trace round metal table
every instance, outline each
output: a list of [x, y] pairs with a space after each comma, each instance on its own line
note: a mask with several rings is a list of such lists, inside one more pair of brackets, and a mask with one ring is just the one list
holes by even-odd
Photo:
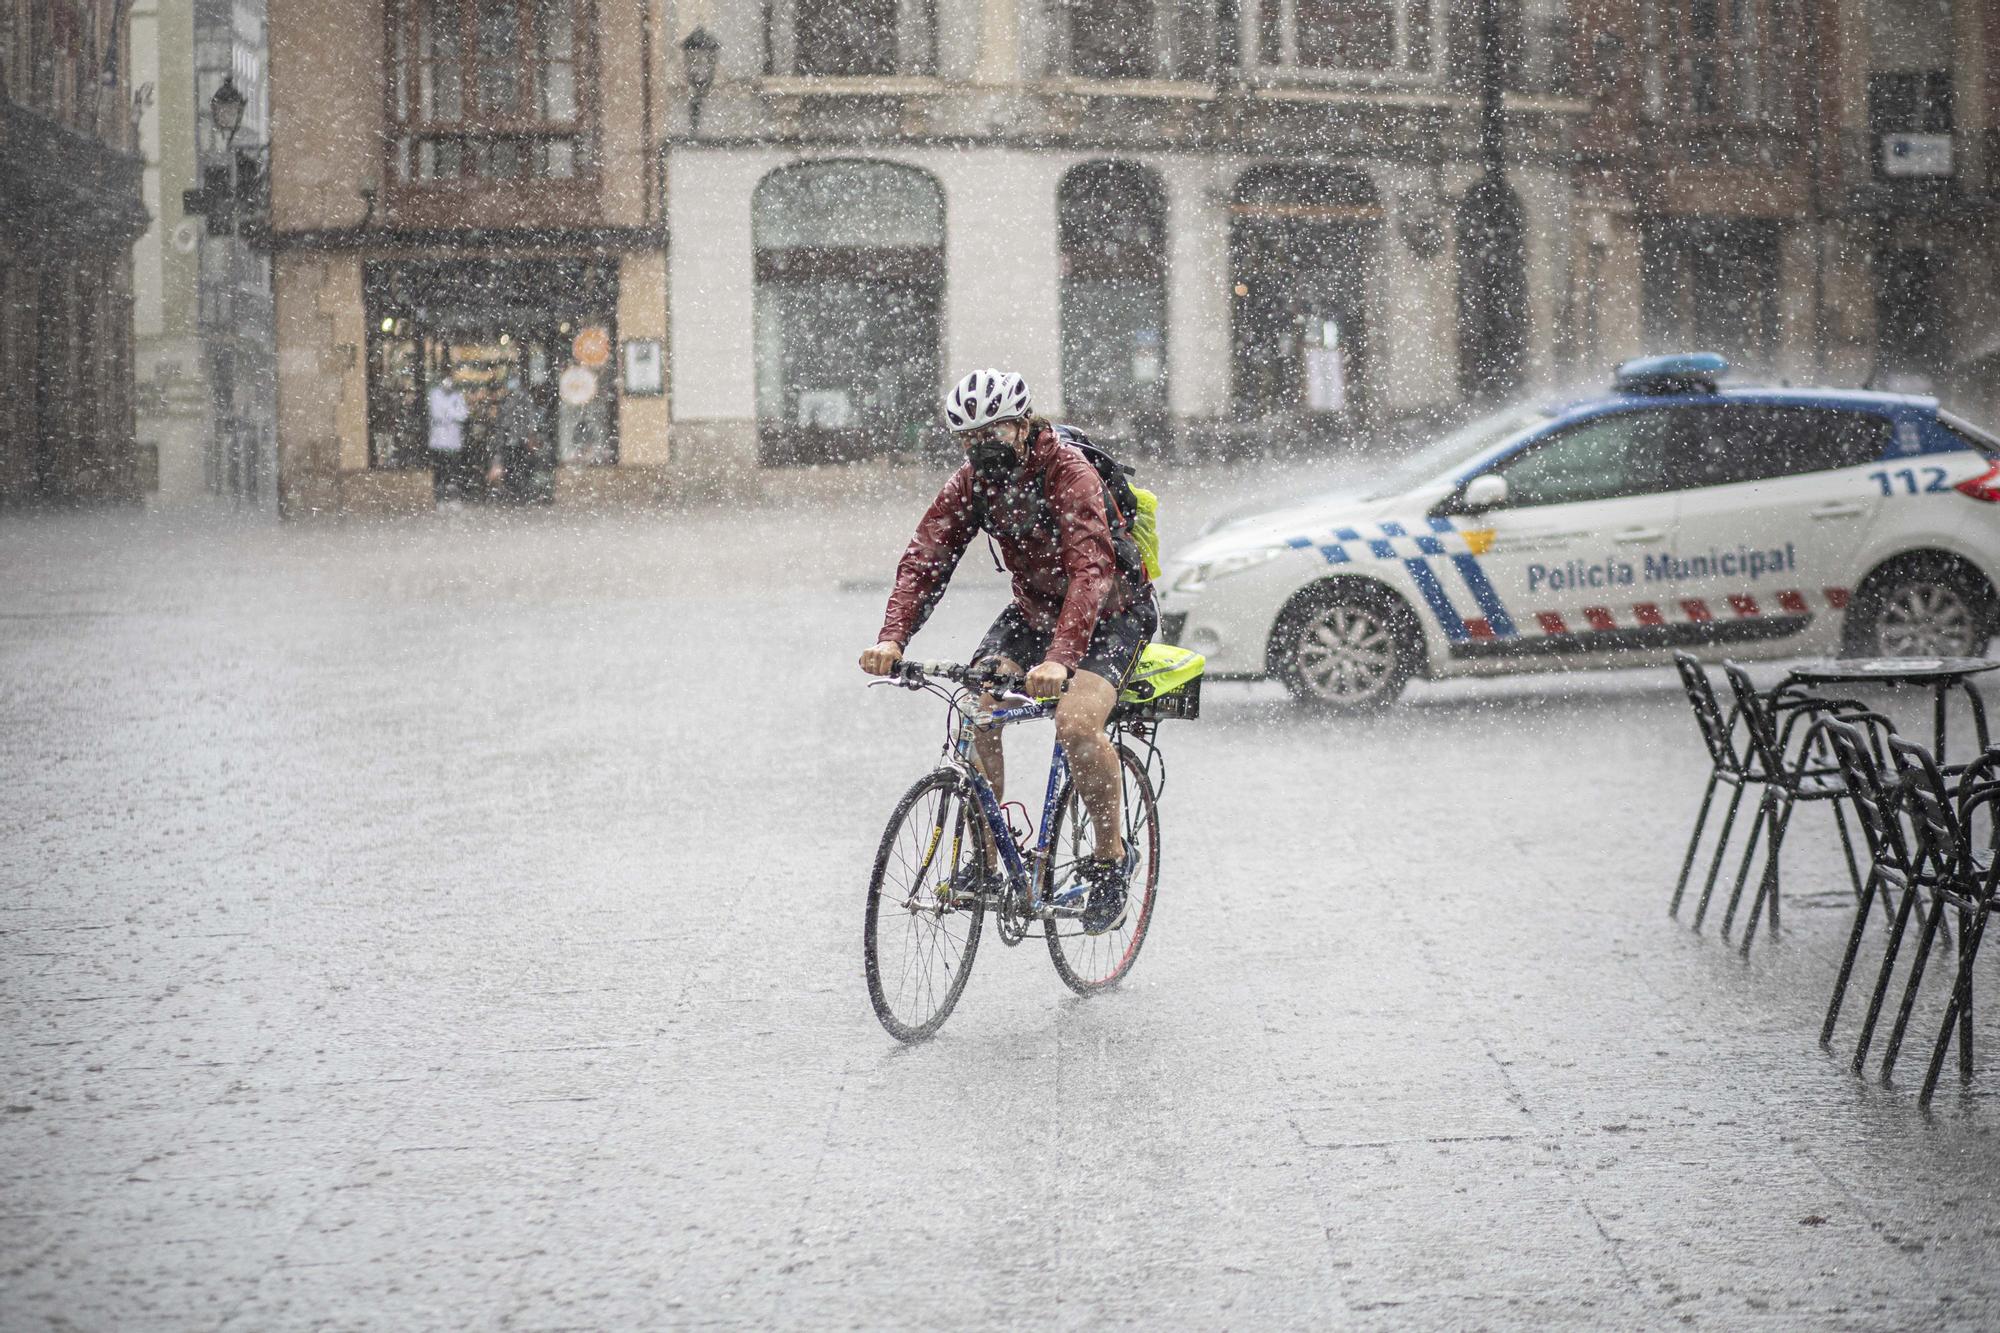
[[1971, 708], [1980, 753], [1991, 745], [1983, 699], [1970, 677], [2000, 669], [2000, 660], [1981, 658], [1909, 658], [1836, 659], [1804, 664], [1790, 670], [1780, 688], [1862, 684], [1927, 687], [1932, 690], [1934, 701], [1934, 754], [1940, 766], [1946, 766], [1946, 718], [1949, 692], [1955, 688], [1963, 691]]

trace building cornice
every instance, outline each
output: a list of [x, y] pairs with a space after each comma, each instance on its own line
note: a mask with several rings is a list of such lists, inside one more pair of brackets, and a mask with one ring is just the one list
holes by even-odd
[[962, 91], [962, 86], [929, 76], [869, 77], [797, 76], [769, 75], [757, 79], [754, 84], [758, 92], [775, 97], [827, 97], [872, 98], [917, 95], [938, 95]]
[[305, 251], [379, 252], [462, 249], [484, 251], [516, 250], [642, 252], [665, 250], [668, 240], [666, 227], [524, 228], [409, 228], [359, 226], [327, 229], [271, 230], [264, 241], [272, 252]]

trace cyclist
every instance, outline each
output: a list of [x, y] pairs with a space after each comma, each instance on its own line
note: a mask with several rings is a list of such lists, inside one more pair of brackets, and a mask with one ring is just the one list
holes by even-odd
[[[989, 369], [967, 374], [945, 397], [945, 420], [967, 455], [931, 503], [902, 557], [877, 643], [860, 655], [864, 671], [888, 675], [932, 611], [970, 541], [982, 529], [994, 540], [1012, 578], [1013, 599], [987, 631], [972, 660], [1026, 676], [1027, 693], [1039, 699], [1062, 694], [1055, 713], [1056, 730], [1096, 833], [1095, 855], [1084, 861], [1079, 882], [1058, 893], [1087, 893], [1086, 919], [1112, 920], [1122, 909], [1135, 852], [1122, 837], [1120, 765], [1104, 730], [1123, 680], [1140, 648], [1158, 631], [1157, 602], [1136, 544], [1124, 527], [1111, 521], [1112, 501], [1094, 465], [1031, 408], [1027, 386], [1018, 374]], [[1003, 789], [1004, 761], [998, 729], [976, 735], [976, 759], [997, 796]]]

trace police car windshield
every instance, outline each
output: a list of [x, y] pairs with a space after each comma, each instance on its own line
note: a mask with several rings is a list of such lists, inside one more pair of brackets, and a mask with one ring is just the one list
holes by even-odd
[[1396, 464], [1369, 487], [1365, 500], [1390, 499], [1443, 474], [1457, 464], [1466, 462], [1517, 434], [1548, 419], [1554, 414], [1546, 408], [1518, 405], [1472, 421]]

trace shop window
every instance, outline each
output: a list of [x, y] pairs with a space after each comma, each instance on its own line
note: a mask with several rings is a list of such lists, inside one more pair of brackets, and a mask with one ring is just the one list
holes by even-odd
[[939, 345], [944, 273], [942, 196], [933, 178], [920, 170], [881, 162], [831, 160], [783, 168], [763, 178], [753, 197], [756, 387], [761, 457], [770, 464], [829, 462], [919, 451], [935, 429], [941, 383]]
[[590, 62], [593, 55], [591, 0], [389, 0], [390, 105], [396, 177], [402, 181], [429, 184], [476, 181], [499, 183], [573, 178], [592, 172], [593, 152]]
[[1367, 409], [1370, 390], [1367, 279], [1377, 249], [1382, 210], [1372, 184], [1361, 174], [1341, 168], [1275, 166], [1252, 169], [1237, 185], [1231, 206], [1230, 247], [1232, 295], [1232, 397], [1238, 418], [1302, 417], [1329, 423], [1354, 417]]
[[465, 448], [484, 460], [501, 450], [502, 411], [511, 395], [524, 395], [539, 423], [533, 456], [516, 460], [523, 474], [513, 480], [531, 490], [544, 484], [553, 467], [612, 464], [617, 461], [615, 374], [617, 283], [615, 263], [579, 259], [541, 261], [461, 260], [368, 263], [364, 269], [364, 305], [367, 322], [369, 462], [373, 468], [430, 467], [428, 393], [447, 380], [466, 395], [472, 416], [463, 429]]
[[1245, 48], [1254, 54], [1256, 64], [1270, 70], [1314, 76], [1357, 75], [1424, 79], [1439, 72], [1444, 53], [1445, 7], [1437, 0], [1241, 0]]
[[764, 11], [765, 74], [829, 77], [873, 77], [934, 74], [936, 66], [936, 0], [766, 0]]
[[1074, 168], [1062, 179], [1058, 199], [1061, 258], [1061, 370], [1063, 411], [1069, 419], [1114, 437], [1164, 446], [1167, 366], [1166, 210], [1164, 192], [1154, 171], [1134, 164], [1097, 161]]

